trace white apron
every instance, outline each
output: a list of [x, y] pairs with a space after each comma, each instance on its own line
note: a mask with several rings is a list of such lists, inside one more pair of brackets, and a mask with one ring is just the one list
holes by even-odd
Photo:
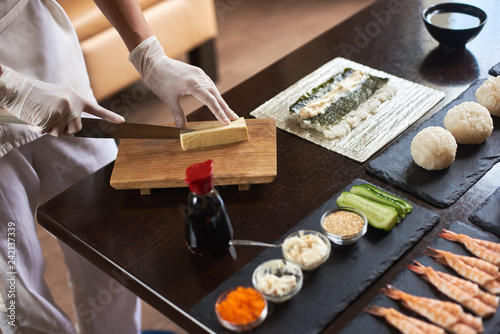
[[[83, 57], [76, 34], [68, 18], [60, 6], [53, 0], [40, 1], [18, 0], [0, 0], [0, 63], [9, 67], [26, 76], [48, 82], [72, 87], [81, 94], [88, 97], [93, 97]], [[13, 148], [18, 147], [41, 136], [31, 131], [24, 125], [0, 124], [0, 158]]]
[[[0, 307], [0, 332], [30, 334], [117, 333], [121, 334], [136, 333], [140, 332], [140, 300], [119, 284], [65, 245], [61, 244], [67, 266], [75, 304], [75, 312], [78, 323], [76, 329], [69, 319], [55, 304], [43, 277], [45, 266], [39, 242], [36, 235], [34, 215], [37, 206], [113, 160], [116, 155], [116, 145], [113, 140], [42, 136], [33, 132], [25, 125], [0, 124], [0, 295], [5, 303], [5, 308]], [[75, 31], [65, 13], [55, 0], [0, 0], [0, 64], [5, 65], [29, 77], [56, 84], [70, 86], [84, 96], [93, 97], [82, 54]], [[14, 272], [10, 266], [13, 257], [15, 261]], [[14, 286], [15, 297], [8, 296]]]

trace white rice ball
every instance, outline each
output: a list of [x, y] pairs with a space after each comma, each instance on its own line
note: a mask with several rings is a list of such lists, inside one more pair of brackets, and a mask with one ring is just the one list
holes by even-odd
[[500, 77], [493, 77], [488, 79], [476, 90], [475, 95], [478, 103], [487, 108], [491, 114], [496, 116], [500, 116]]
[[455, 159], [457, 148], [457, 144], [452, 134], [442, 127], [431, 126], [420, 131], [413, 139], [411, 143], [411, 154], [416, 164], [425, 169], [430, 170], [439, 170], [447, 168]]
[[444, 127], [451, 132], [459, 144], [480, 144], [491, 135], [493, 128], [493, 121], [489, 112], [486, 108], [479, 104], [474, 102], [464, 102], [454, 107], [448, 111], [444, 119]]

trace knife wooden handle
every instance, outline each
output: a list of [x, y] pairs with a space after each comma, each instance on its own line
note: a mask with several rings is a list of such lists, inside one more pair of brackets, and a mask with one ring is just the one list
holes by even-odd
[[4, 108], [0, 107], [0, 123], [9, 123], [26, 124], [25, 122], [17, 118], [11, 114], [6, 110]]

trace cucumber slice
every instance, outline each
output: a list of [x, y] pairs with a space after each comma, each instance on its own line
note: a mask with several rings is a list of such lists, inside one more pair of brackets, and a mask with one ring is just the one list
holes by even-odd
[[390, 231], [396, 224], [398, 217], [398, 212], [394, 207], [379, 203], [362, 196], [348, 192], [343, 192], [336, 201], [338, 206], [350, 207], [358, 209], [364, 213], [370, 225], [375, 228]]
[[398, 212], [399, 217], [402, 219], [405, 217], [405, 212], [404, 204], [401, 203], [401, 201], [397, 201], [373, 191], [369, 188], [365, 187], [362, 185], [354, 185], [350, 190], [351, 193], [354, 193], [365, 197], [380, 203], [388, 205], [394, 207]]
[[413, 207], [411, 203], [399, 197], [389, 193], [377, 187], [370, 184], [363, 184], [362, 186], [370, 190], [383, 196], [398, 202], [402, 205], [405, 211], [405, 213], [409, 213], [412, 211]]

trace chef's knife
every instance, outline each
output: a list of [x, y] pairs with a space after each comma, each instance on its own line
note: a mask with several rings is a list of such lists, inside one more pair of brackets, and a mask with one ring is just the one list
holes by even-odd
[[75, 137], [111, 138], [124, 138], [147, 139], [179, 139], [182, 132], [188, 132], [193, 130], [168, 126], [144, 124], [138, 123], [127, 122], [120, 124], [116, 124], [100, 119], [86, 118], [82, 118], [82, 130], [74, 134]]
[[[188, 132], [194, 130], [166, 126], [135, 123], [127, 122], [120, 124], [115, 124], [101, 119], [87, 118], [81, 118], [82, 124], [82, 130], [74, 134], [77, 137], [108, 138], [124, 138], [147, 139], [179, 139], [182, 132]], [[18, 119], [9, 113], [4, 109], [0, 107], [0, 123], [16, 123], [25, 124], [24, 122]]]

